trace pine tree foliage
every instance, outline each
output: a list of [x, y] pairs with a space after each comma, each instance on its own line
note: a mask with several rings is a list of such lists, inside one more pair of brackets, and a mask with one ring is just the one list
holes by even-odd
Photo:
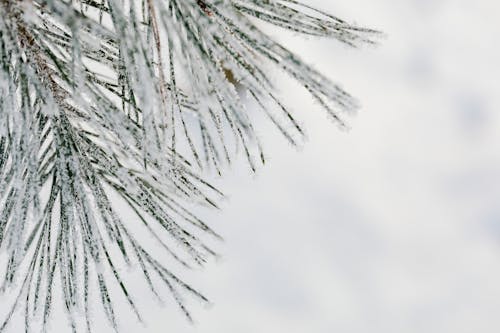
[[[14, 290], [17, 296], [0, 330], [5, 330], [16, 310], [24, 311], [26, 331], [30, 330], [33, 319], [39, 318], [45, 330], [54, 304], [54, 289], [59, 287], [73, 332], [78, 330], [79, 313], [84, 313], [86, 331], [91, 331], [91, 295], [100, 298], [104, 312], [114, 329], [118, 330], [114, 302], [121, 300], [110, 292], [110, 285], [115, 284], [140, 320], [139, 311], [118, 267], [137, 264], [154, 295], [171, 294], [185, 315], [190, 318], [183, 298], [190, 296], [207, 303], [206, 298], [182, 280], [159, 259], [165, 254], [151, 253], [129, 228], [133, 224], [142, 225], [173, 259], [183, 266], [201, 265], [215, 253], [204, 242], [204, 236], [221, 237], [190, 211], [191, 203], [215, 207], [222, 194], [202, 178], [203, 169], [219, 171], [235, 157], [235, 151], [242, 150], [253, 170], [265, 159], [252, 120], [252, 112], [263, 112], [294, 146], [299, 143], [304, 133], [283, 101], [278, 97], [267, 68], [274, 66], [298, 81], [340, 126], [344, 126], [343, 113], [357, 108], [356, 102], [350, 95], [259, 29], [258, 20], [305, 35], [332, 38], [352, 47], [373, 43], [379, 32], [354, 25], [294, 0], [0, 0], [0, 244], [5, 265], [2, 291]], [[237, 89], [244, 91], [259, 106], [260, 110], [246, 110]], [[136, 214], [123, 218], [115, 204], [116, 196]]]

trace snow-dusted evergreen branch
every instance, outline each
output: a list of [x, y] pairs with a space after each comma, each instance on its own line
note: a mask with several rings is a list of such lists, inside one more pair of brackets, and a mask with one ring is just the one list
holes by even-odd
[[[51, 312], [56, 281], [60, 281], [63, 299], [73, 331], [78, 331], [78, 313], [85, 313], [86, 330], [90, 332], [89, 295], [94, 290], [101, 300], [105, 314], [116, 330], [117, 326], [109, 285], [115, 282], [140, 320], [140, 314], [118, 268], [124, 262], [138, 265], [153, 294], [160, 298], [161, 293], [153, 281], [158, 278], [190, 319], [183, 298], [186, 293], [206, 302], [206, 298], [180, 279], [143, 244], [129, 228], [133, 224], [140, 223], [175, 261], [186, 267], [202, 263], [215, 254], [200, 238], [206, 234], [221, 237], [190, 212], [191, 203], [214, 206], [222, 194], [203, 180], [200, 170], [209, 167], [218, 171], [231, 160], [238, 147], [242, 147], [253, 170], [264, 157], [250, 114], [243, 105], [235, 85], [246, 92], [292, 144], [297, 144], [304, 133], [282, 101], [276, 96], [273, 82], [267, 73], [267, 66], [276, 66], [303, 85], [336, 122], [343, 126], [342, 113], [358, 107], [351, 96], [260, 30], [253, 17], [302, 34], [334, 38], [350, 46], [373, 42], [376, 31], [351, 25], [340, 19], [293, 0], [0, 0], [0, 181], [0, 244], [6, 264], [2, 291], [16, 289], [18, 294], [0, 331], [6, 328], [16, 309], [24, 308], [26, 331], [36, 316], [40, 315], [45, 329]], [[115, 205], [118, 200], [136, 215], [126, 220]]]

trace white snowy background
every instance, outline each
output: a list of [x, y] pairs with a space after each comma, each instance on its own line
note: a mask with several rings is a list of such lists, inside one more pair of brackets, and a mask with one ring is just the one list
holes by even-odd
[[[243, 163], [235, 166], [218, 184], [229, 197], [220, 212], [204, 212], [204, 219], [224, 235], [226, 241], [218, 246], [223, 259], [209, 264], [205, 269], [181, 275], [206, 294], [214, 304], [208, 309], [195, 302], [190, 303], [196, 323], [191, 326], [172, 302], [161, 308], [147, 293], [139, 297], [148, 327], [137, 324], [132, 316], [120, 318], [123, 332], [224, 333], [255, 333], [412, 332], [439, 333], [500, 332], [500, 2], [493, 0], [304, 0], [334, 14], [383, 31], [387, 34], [380, 47], [354, 51], [333, 41], [310, 39], [271, 29], [273, 35], [359, 98], [364, 108], [351, 121], [352, 131], [341, 132], [297, 85], [284, 81], [279, 84], [282, 94], [308, 129], [309, 139], [301, 151], [293, 150], [269, 125], [261, 131], [269, 158], [268, 164], [253, 177]], [[58, 320], [53, 320], [50, 331], [67, 332]], [[111, 331], [104, 323], [95, 332]], [[121, 313], [128, 311], [123, 303]]]
[[173, 307], [160, 309], [152, 307], [146, 332], [261, 333], [406, 332], [445, 333], [500, 332], [500, 2], [492, 0], [307, 0], [311, 4], [362, 24], [383, 30], [387, 35], [378, 48], [351, 50], [333, 41], [311, 40], [274, 30], [272, 34], [358, 97], [364, 107], [351, 122], [352, 130], [346, 133], [338, 130], [308, 96], [294, 85], [283, 82], [281, 92], [307, 126], [309, 139], [302, 152], [295, 151], [271, 129], [262, 133], [270, 160], [253, 178], [245, 167], [238, 166], [221, 184], [230, 199], [222, 211], [206, 217], [227, 238], [222, 248], [223, 259], [194, 274], [192, 280], [213, 300], [214, 306], [207, 310], [193, 305], [196, 324], [190, 327]]

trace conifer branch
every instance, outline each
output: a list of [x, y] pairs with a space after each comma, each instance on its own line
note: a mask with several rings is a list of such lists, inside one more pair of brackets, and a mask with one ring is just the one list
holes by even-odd
[[[99, 296], [105, 314], [114, 329], [118, 330], [114, 304], [118, 295], [111, 293], [110, 284], [116, 285], [139, 321], [142, 317], [119, 267], [126, 265], [138, 265], [151, 292], [160, 299], [165, 292], [172, 295], [186, 317], [192, 319], [183, 299], [188, 295], [207, 303], [206, 298], [179, 278], [133, 231], [139, 224], [177, 264], [185, 268], [203, 264], [216, 254], [206, 243], [205, 237], [222, 238], [191, 212], [193, 204], [215, 207], [223, 194], [203, 179], [203, 170], [212, 169], [220, 174], [239, 149], [243, 151], [251, 168], [255, 170], [265, 159], [255, 128], [253, 112], [263, 111], [293, 146], [299, 144], [304, 133], [285, 103], [276, 94], [275, 84], [268, 73], [268, 68], [278, 68], [300, 83], [339, 125], [344, 126], [344, 114], [358, 107], [356, 101], [345, 91], [260, 30], [255, 19], [304, 35], [332, 38], [352, 47], [374, 43], [379, 35], [377, 31], [353, 25], [331, 15], [294, 0], [0, 0], [0, 172], [0, 249], [6, 262], [2, 290], [8, 292], [15, 290], [17, 296], [0, 329], [5, 331], [15, 311], [24, 308], [26, 332], [30, 330], [34, 317], [41, 316], [44, 330], [51, 315], [55, 282], [60, 281], [64, 306], [73, 331], [78, 331], [80, 319], [77, 314], [84, 311], [86, 331], [91, 332], [90, 295]], [[256, 110], [247, 110], [236, 88], [245, 92], [260, 107]], [[124, 216], [120, 205], [126, 207], [134, 216]]]

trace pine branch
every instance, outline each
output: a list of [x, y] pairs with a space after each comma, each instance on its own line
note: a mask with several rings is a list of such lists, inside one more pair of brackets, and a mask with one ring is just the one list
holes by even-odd
[[[235, 151], [242, 150], [254, 171], [265, 159], [259, 139], [255, 132], [252, 111], [246, 109], [237, 90], [245, 91], [293, 146], [299, 144], [304, 134], [291, 112], [276, 94], [268, 69], [274, 66], [296, 79], [341, 127], [345, 125], [343, 114], [357, 108], [357, 102], [346, 92], [260, 30], [255, 19], [305, 35], [333, 38], [352, 47], [375, 42], [377, 31], [356, 26], [295, 0], [144, 0], [140, 1], [104, 0], [0, 0], [0, 122], [0, 247], [6, 260], [2, 290], [16, 290], [17, 296], [0, 330], [4, 331], [16, 310], [24, 306], [26, 332], [36, 316], [41, 315], [44, 330], [50, 318], [56, 280], [61, 282], [63, 304], [73, 331], [78, 331], [78, 313], [83, 310], [87, 332], [91, 332], [90, 294], [96, 292], [111, 326], [118, 330], [110, 285], [115, 283], [139, 321], [142, 317], [118, 267], [137, 264], [153, 294], [160, 298], [162, 293], [154, 281], [160, 281], [166, 292], [171, 294], [187, 318], [192, 319], [184, 301], [186, 294], [207, 303], [204, 296], [184, 282], [136, 236], [131, 226], [140, 224], [176, 263], [186, 268], [203, 264], [216, 254], [202, 239], [207, 235], [220, 239], [219, 235], [190, 211], [193, 204], [215, 207], [222, 194], [203, 179], [203, 170], [211, 168], [219, 173], [234, 157]], [[126, 220], [116, 204], [117, 200], [128, 207], [135, 216]]]

